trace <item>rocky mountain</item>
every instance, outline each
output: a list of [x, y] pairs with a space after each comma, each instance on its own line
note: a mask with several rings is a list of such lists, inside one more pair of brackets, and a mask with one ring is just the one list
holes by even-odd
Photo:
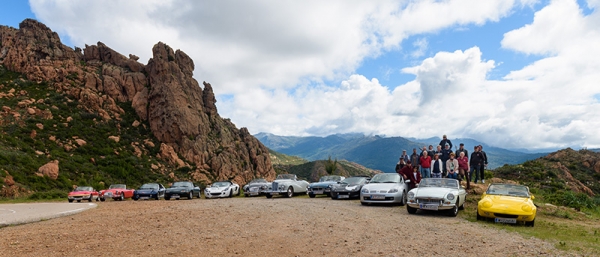
[[[296, 174], [300, 178], [304, 179], [310, 182], [314, 182], [319, 180], [321, 176], [329, 175], [326, 170], [327, 162], [332, 160], [318, 160], [296, 165], [275, 165], [275, 167], [279, 173], [287, 173]], [[381, 171], [370, 169], [356, 163], [343, 160], [337, 160], [335, 163], [336, 169], [333, 174], [347, 177], [361, 175], [365, 175], [372, 176], [378, 173], [381, 173]]]
[[[271, 149], [289, 155], [299, 156], [308, 160], [321, 160], [326, 159], [330, 156], [334, 158], [343, 159], [361, 164], [369, 168], [392, 173], [399, 156], [405, 149], [410, 156], [413, 148], [419, 149], [426, 145], [437, 145], [440, 141], [439, 137], [424, 140], [410, 139], [398, 137], [367, 136], [360, 134], [338, 134], [325, 137], [304, 137], [282, 136], [266, 133], [259, 133], [254, 135], [264, 144]], [[470, 153], [475, 145], [483, 145], [489, 160], [488, 168], [493, 169], [506, 164], [516, 164], [546, 155], [542, 153], [532, 154], [512, 151], [500, 148], [487, 146], [486, 144], [470, 139], [451, 139], [456, 146], [461, 142], [465, 142], [465, 147]]]
[[[147, 171], [168, 174], [171, 179], [189, 179], [204, 183], [220, 180], [230, 179], [242, 184], [255, 177], [274, 178], [275, 172], [271, 164], [268, 149], [248, 132], [246, 128], [239, 129], [228, 119], [224, 119], [218, 115], [212, 86], [204, 81], [202, 88], [192, 76], [194, 68], [193, 60], [182, 51], [173, 49], [160, 41], [152, 49], [153, 55], [146, 65], [138, 62], [138, 57], [130, 54], [128, 58], [102, 43], [73, 49], [62, 44], [58, 35], [43, 24], [31, 19], [22, 21], [18, 29], [0, 25], [0, 67], [10, 73], [23, 74], [19, 77], [11, 76], [0, 86], [5, 91], [0, 97], [3, 112], [0, 124], [4, 135], [8, 134], [7, 127], [19, 129], [30, 126], [32, 121], [60, 119], [66, 125], [64, 130], [56, 131], [49, 143], [32, 135], [44, 130], [41, 126], [32, 126], [30, 150], [44, 153], [36, 156], [45, 159], [53, 172], [44, 172], [47, 168], [37, 167], [18, 179], [11, 177], [9, 168], [0, 173], [4, 180], [27, 185], [32, 176], [41, 176], [54, 180], [69, 179], [67, 175], [63, 178], [60, 171], [65, 160], [59, 160], [52, 154], [45, 153], [54, 144], [69, 147], [61, 147], [67, 152], [88, 142], [96, 134], [85, 127], [87, 134], [79, 134], [67, 125], [72, 121], [54, 114], [65, 111], [58, 108], [59, 102], [50, 106], [46, 104], [61, 98], [68, 102], [63, 108], [69, 108], [80, 117], [93, 117], [93, 126], [102, 127], [108, 124], [116, 125], [115, 134], [104, 139], [118, 142], [119, 133], [139, 127], [149, 130], [149, 135], [129, 134], [131, 145], [123, 149], [133, 151], [135, 158], [156, 160], [159, 165]], [[121, 124], [123, 120], [131, 115], [133, 122], [129, 124]], [[26, 87], [37, 92], [35, 96], [21, 87]], [[108, 157], [104, 155], [90, 157], [96, 160]], [[153, 147], [157, 148], [156, 155], [151, 155]], [[65, 134], [77, 133], [66, 139]], [[174, 174], [173, 170], [186, 171]], [[9, 148], [11, 143], [3, 143]]]

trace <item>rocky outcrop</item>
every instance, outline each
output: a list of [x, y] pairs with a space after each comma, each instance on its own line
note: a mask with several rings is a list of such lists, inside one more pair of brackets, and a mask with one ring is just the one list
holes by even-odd
[[[119, 120], [124, 111], [117, 103], [130, 103], [143, 125], [148, 124], [152, 133], [161, 143], [159, 157], [170, 163], [173, 169], [186, 167], [190, 169], [189, 178], [208, 183], [217, 180], [231, 179], [242, 185], [254, 177], [274, 178], [275, 172], [270, 162], [268, 150], [244, 128], [238, 129], [230, 120], [221, 118], [217, 112], [216, 101], [212, 86], [204, 81], [202, 86], [193, 78], [194, 62], [188, 55], [161, 42], [152, 47], [153, 55], [146, 65], [139, 63], [138, 57], [132, 54], [126, 57], [100, 42], [95, 45], [86, 45], [84, 49], [72, 49], [62, 44], [58, 35], [43, 24], [28, 18], [20, 24], [19, 29], [4, 26], [0, 26], [0, 64], [10, 70], [25, 74], [29, 80], [46, 83], [54, 90], [68, 94], [77, 101], [78, 107], [98, 115], [105, 121], [113, 119]], [[52, 111], [35, 109], [29, 107], [36, 99], [23, 103], [21, 108], [30, 108], [29, 114], [34, 113], [44, 119], [52, 119]], [[82, 140], [64, 144], [65, 149], [85, 145]], [[135, 156], [142, 156], [146, 151], [133, 144]], [[3, 112], [14, 116], [20, 114], [10, 109]], [[152, 141], [142, 144], [154, 148]], [[119, 142], [116, 134], [111, 140]], [[48, 177], [54, 177], [54, 173], [49, 173]], [[15, 95], [20, 92], [8, 92]], [[46, 175], [41, 170], [38, 174]]]
[[54, 180], [58, 179], [59, 171], [59, 162], [58, 160], [54, 160], [40, 167], [37, 172], [36, 175], [41, 176], [46, 176]]

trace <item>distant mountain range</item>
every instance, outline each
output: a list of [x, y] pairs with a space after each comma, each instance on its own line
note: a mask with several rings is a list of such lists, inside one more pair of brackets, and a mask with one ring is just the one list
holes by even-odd
[[[426, 145], [438, 146], [440, 138], [419, 139], [398, 137], [366, 136], [362, 134], [337, 134], [324, 137], [310, 137], [280, 136], [268, 133], [259, 133], [254, 136], [266, 146], [272, 150], [286, 154], [303, 158], [310, 161], [327, 159], [328, 157], [355, 162], [369, 168], [386, 172], [393, 172], [396, 163], [403, 150], [407, 150], [408, 155], [412, 153], [413, 148], [419, 149]], [[457, 149], [460, 142], [465, 143], [465, 148], [471, 153], [474, 145], [482, 145], [489, 159], [488, 168], [493, 169], [506, 164], [517, 164], [546, 155], [548, 153], [527, 153], [489, 146], [484, 143], [471, 139], [450, 139]]]

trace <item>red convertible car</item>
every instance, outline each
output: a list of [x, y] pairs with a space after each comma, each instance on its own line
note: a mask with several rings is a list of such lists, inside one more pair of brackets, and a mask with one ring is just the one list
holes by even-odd
[[107, 199], [111, 198], [115, 200], [119, 200], [121, 201], [127, 198], [132, 198], [135, 190], [133, 189], [127, 189], [126, 185], [124, 184], [112, 184], [114, 185], [110, 185], [109, 189], [103, 190], [101, 190], [99, 194], [99, 198], [101, 201], [105, 201]]
[[70, 203], [74, 201], [81, 202], [81, 200], [87, 200], [90, 202], [94, 200], [98, 200], [99, 193], [92, 187], [88, 186], [78, 186], [76, 189], [68, 194], [68, 202], [71, 202]]

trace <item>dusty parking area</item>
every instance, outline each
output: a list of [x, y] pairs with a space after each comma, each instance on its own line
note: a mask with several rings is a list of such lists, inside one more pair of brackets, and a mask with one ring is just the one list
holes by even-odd
[[557, 250], [550, 244], [537, 239], [525, 239], [520, 235], [489, 228], [485, 223], [469, 221], [430, 213], [409, 215], [404, 207], [372, 206], [361, 206], [358, 200], [335, 201], [328, 198], [273, 198], [258, 197], [246, 198], [142, 201], [104, 202], [94, 209], [76, 215], [23, 225], [0, 228], [0, 256], [105, 256], [112, 255], [135, 256], [268, 256], [503, 256], [554, 256], [567, 254]]

